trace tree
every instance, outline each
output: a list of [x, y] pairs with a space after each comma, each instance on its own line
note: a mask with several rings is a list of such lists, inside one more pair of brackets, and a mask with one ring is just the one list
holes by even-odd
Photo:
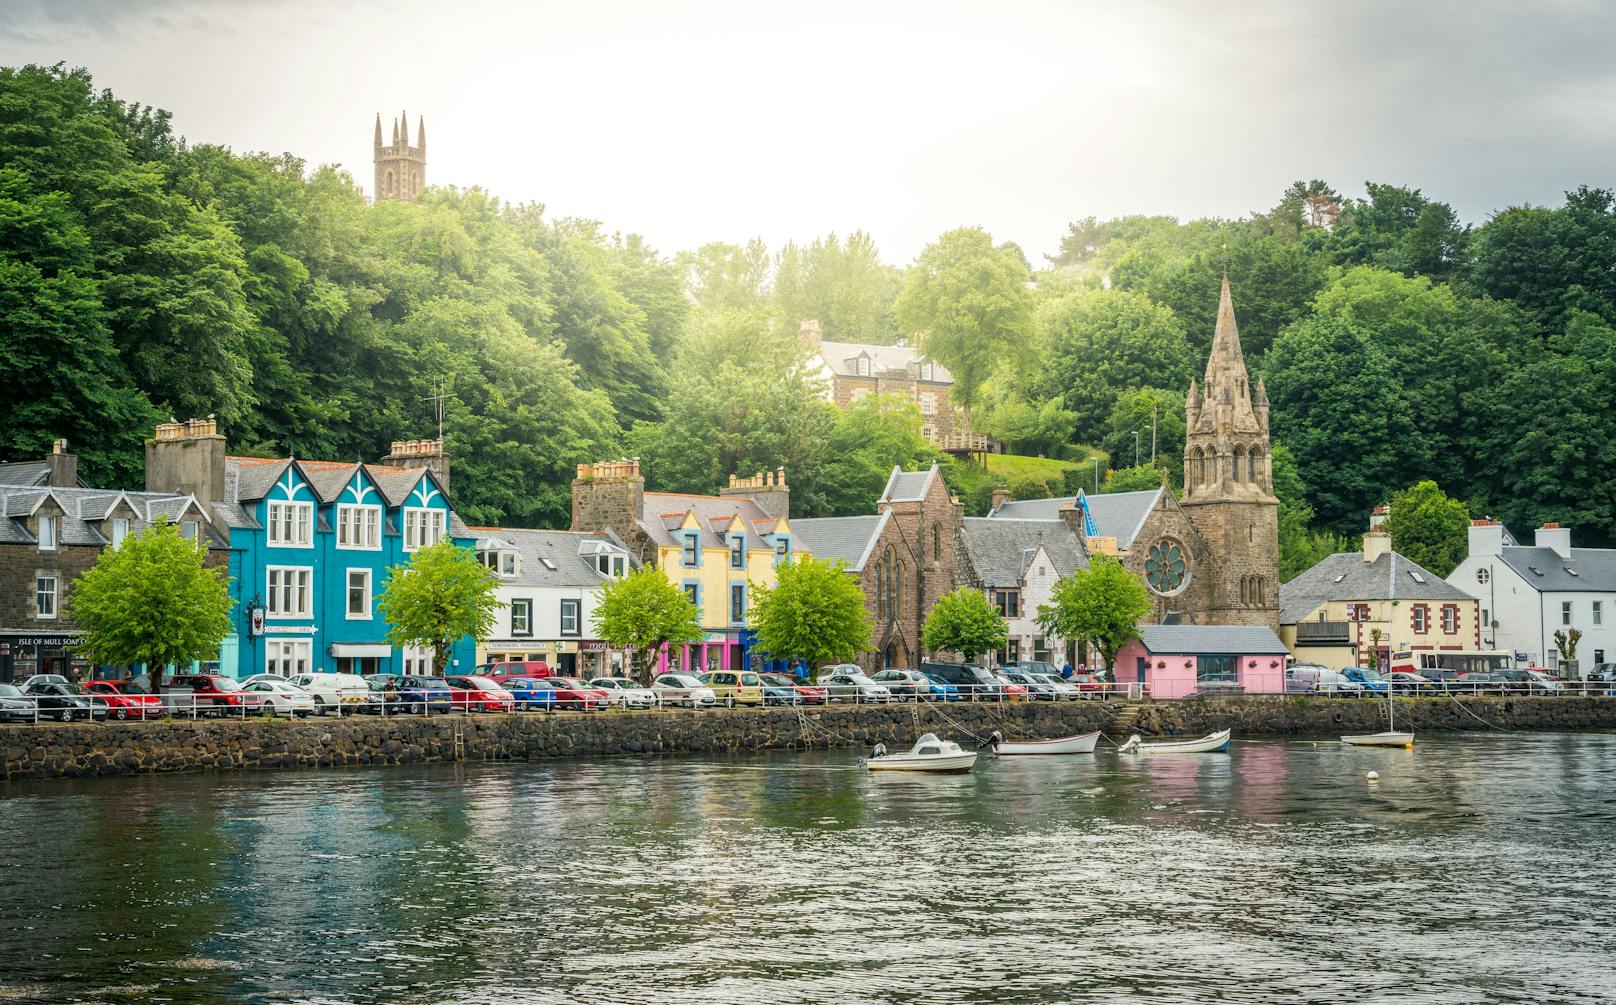
[[1553, 634], [1553, 639], [1561, 660], [1570, 663], [1575, 663], [1577, 650], [1583, 633], [1577, 628], [1555, 630]]
[[1100, 494], [1153, 490], [1161, 487], [1167, 480], [1167, 470], [1145, 463], [1140, 465], [1109, 470]]
[[453, 644], [468, 635], [476, 640], [486, 639], [493, 626], [497, 609], [503, 606], [497, 597], [498, 576], [480, 562], [474, 550], [445, 539], [415, 552], [408, 563], [391, 567], [376, 609], [388, 622], [388, 640], [397, 647], [418, 646], [432, 648], [434, 673], [442, 676]]
[[1392, 495], [1385, 527], [1397, 551], [1440, 577], [1446, 577], [1468, 553], [1469, 510], [1464, 503], [1450, 498], [1432, 481], [1426, 480]]
[[1274, 442], [1271, 463], [1273, 491], [1278, 500], [1279, 571], [1281, 582], [1286, 582], [1315, 565], [1325, 557], [1346, 550], [1346, 539], [1333, 533], [1314, 530], [1312, 526], [1314, 511], [1307, 501], [1306, 488], [1298, 471], [1294, 457], [1285, 445]]
[[603, 586], [592, 619], [596, 632], [609, 646], [634, 650], [641, 659], [642, 680], [649, 680], [652, 661], [665, 646], [696, 642], [705, 637], [696, 605], [656, 567], [645, 565]]
[[802, 555], [778, 568], [776, 586], [754, 586], [751, 615], [761, 649], [777, 658], [801, 658], [810, 667], [850, 662], [871, 647], [872, 623], [864, 603], [864, 595], [856, 580], [847, 575], [843, 560], [818, 560]]
[[1174, 484], [1181, 484], [1183, 471], [1183, 451], [1186, 433], [1184, 389], [1168, 389], [1145, 387], [1121, 392], [1115, 399], [1100, 446], [1120, 465], [1152, 463], [1152, 439], [1155, 443], [1154, 463], [1171, 473]]
[[766, 245], [755, 237], [744, 246], [722, 242], [711, 242], [692, 252], [681, 254], [677, 259], [686, 276], [686, 288], [698, 305], [709, 310], [746, 310], [764, 306], [768, 296], [771, 261]]
[[1143, 583], [1112, 556], [1095, 554], [1088, 569], [1078, 569], [1058, 581], [1052, 594], [1051, 603], [1038, 608], [1036, 621], [1047, 636], [1082, 643], [1095, 649], [1107, 667], [1112, 666], [1116, 653], [1131, 640], [1138, 637], [1137, 626], [1151, 611], [1150, 597]]
[[773, 296], [783, 330], [795, 338], [802, 320], [818, 320], [824, 338], [839, 341], [890, 344], [900, 335], [893, 309], [902, 281], [900, 271], [882, 263], [872, 237], [861, 231], [854, 231], [842, 242], [834, 233], [803, 248], [789, 242], [775, 258]]
[[163, 519], [143, 532], [127, 538], [120, 547], [103, 549], [97, 562], [74, 583], [69, 606], [71, 615], [83, 632], [75, 651], [93, 662], [118, 665], [146, 664], [154, 693], [159, 693], [166, 668], [217, 658], [222, 641], [231, 632], [227, 569], [204, 566], [205, 551], [193, 540], [182, 537], [177, 527]]
[[923, 624], [922, 642], [932, 652], [955, 652], [963, 654], [967, 660], [973, 660], [979, 655], [1002, 648], [1008, 642], [1008, 628], [1005, 620], [981, 591], [965, 586], [961, 586], [938, 600]]
[[989, 233], [979, 228], [962, 228], [946, 233], [924, 250], [907, 276], [895, 310], [905, 330], [921, 333], [920, 344], [926, 355], [947, 367], [954, 377], [952, 395], [967, 420], [984, 383], [1003, 365], [1022, 353], [1032, 329], [1032, 295], [1027, 286], [1031, 274], [1017, 249], [994, 246]]

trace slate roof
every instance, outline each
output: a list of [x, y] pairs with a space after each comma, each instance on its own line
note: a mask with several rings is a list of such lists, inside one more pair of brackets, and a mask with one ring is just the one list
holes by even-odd
[[749, 497], [724, 497], [653, 492], [644, 492], [640, 526], [650, 539], [661, 546], [675, 546], [681, 543], [676, 535], [688, 512], [694, 511], [699, 527], [702, 547], [728, 546], [725, 538], [731, 519], [738, 516], [745, 531], [748, 547], [770, 547], [761, 535], [773, 531], [776, 521]]
[[[1364, 563], [1362, 551], [1333, 554], [1279, 587], [1280, 624], [1294, 624], [1307, 618], [1322, 605], [1330, 601], [1408, 600], [1418, 601], [1442, 601], [1473, 600], [1473, 596], [1448, 583], [1434, 573], [1394, 551], [1381, 555], [1372, 563]], [[1416, 579], [1416, 575], [1424, 579], [1423, 584]]]
[[[1131, 492], [1085, 495], [1100, 535], [1115, 538], [1120, 549], [1128, 549], [1161, 496], [1162, 488]], [[1075, 496], [1047, 499], [1008, 501], [989, 513], [989, 519], [1059, 520], [1061, 511], [1075, 506], [1077, 500]]]
[[0, 463], [0, 485], [33, 486], [43, 485], [48, 481], [49, 471], [49, 462], [44, 460], [23, 461]]
[[1088, 568], [1088, 562], [1075, 535], [1062, 521], [976, 518], [966, 518], [964, 522], [964, 539], [981, 585], [988, 588], [1018, 586], [1022, 581], [1028, 563], [1040, 545], [1045, 549], [1058, 576], [1066, 576], [1078, 568]]
[[924, 499], [933, 478], [940, 475], [940, 468], [935, 464], [926, 471], [906, 472], [895, 465], [880, 498], [881, 502], [896, 502], [919, 501]]
[[1571, 558], [1565, 560], [1550, 548], [1530, 546], [1506, 547], [1501, 548], [1500, 558], [1527, 582], [1539, 591], [1588, 592], [1616, 592], [1616, 550], [1603, 549], [1571, 548]]
[[[214, 512], [226, 526], [259, 529], [248, 505], [264, 498], [280, 480], [289, 466], [295, 463], [321, 503], [330, 503], [338, 498], [357, 472], [362, 470], [375, 486], [390, 510], [402, 506], [428, 469], [354, 462], [297, 461], [287, 458], [257, 458], [230, 456], [225, 460], [225, 500], [213, 504]], [[453, 538], [473, 537], [472, 533], [452, 507], [446, 533]], [[329, 531], [329, 526], [322, 515], [320, 528]], [[390, 521], [389, 530], [397, 531]]]
[[[823, 341], [817, 354], [834, 375], [858, 377], [856, 358], [862, 353], [871, 356], [871, 378], [883, 371], [904, 370], [918, 377], [918, 367], [924, 355], [914, 347]], [[933, 383], [951, 384], [955, 378], [942, 364], [933, 362], [934, 368]]]
[[860, 571], [890, 518], [890, 511], [879, 514], [844, 517], [800, 519], [791, 524], [797, 538], [814, 557], [821, 560], [840, 559], [846, 562], [849, 571]]
[[[520, 557], [517, 576], [499, 580], [502, 586], [583, 588], [594, 588], [606, 581], [593, 564], [593, 545], [608, 545], [617, 551], [628, 554], [621, 541], [608, 532], [581, 532], [512, 528], [468, 527], [468, 535], [476, 537], [478, 550], [485, 550], [486, 544], [505, 545], [517, 551]], [[634, 569], [640, 563], [629, 553], [628, 568]], [[555, 565], [554, 570], [544, 563], [545, 558]]]
[[[37, 538], [26, 527], [27, 518], [49, 499], [63, 512], [58, 539], [63, 546], [103, 547], [109, 543], [110, 527], [102, 533], [102, 523], [108, 516], [115, 516], [121, 502], [126, 508], [121, 511], [132, 514], [131, 533], [137, 533], [163, 516], [176, 521], [189, 510], [207, 529], [206, 514], [191, 496], [183, 494], [152, 492], [123, 492], [109, 489], [0, 485], [0, 543], [34, 544]], [[210, 547], [222, 544], [210, 530], [205, 530]]]
[[1140, 640], [1151, 654], [1217, 655], [1288, 655], [1288, 650], [1271, 628], [1257, 626], [1185, 625], [1139, 625]]

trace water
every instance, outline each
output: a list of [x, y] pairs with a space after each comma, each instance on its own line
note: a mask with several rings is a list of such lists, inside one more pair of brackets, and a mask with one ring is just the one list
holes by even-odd
[[983, 762], [966, 777], [870, 776], [848, 752], [115, 779], [0, 787], [0, 1002], [636, 1003], [1371, 1002], [1607, 1002], [1615, 1000], [1616, 735], [1514, 735], [1428, 740], [1417, 752], [1360, 750], [1333, 743], [1238, 742], [1233, 754], [1123, 760], [1115, 755]]

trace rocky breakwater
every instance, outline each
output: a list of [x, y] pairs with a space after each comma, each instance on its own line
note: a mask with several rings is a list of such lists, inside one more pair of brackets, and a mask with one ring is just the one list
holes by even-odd
[[729, 752], [835, 747], [906, 746], [925, 730], [971, 745], [997, 728], [1010, 737], [1049, 737], [1104, 728], [1112, 710], [1099, 701], [1057, 704], [839, 706], [798, 710], [788, 708], [636, 712], [319, 718], [305, 720], [187, 721], [15, 725], [0, 727], [0, 777], [11, 779], [192, 771], [250, 770], [417, 763], [454, 760], [487, 761], [557, 757]]

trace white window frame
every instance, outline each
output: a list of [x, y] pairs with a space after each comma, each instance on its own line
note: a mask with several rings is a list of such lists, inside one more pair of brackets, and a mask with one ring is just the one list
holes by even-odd
[[[574, 598], [565, 598], [560, 600], [558, 613], [559, 623], [558, 634], [563, 638], [581, 637], [581, 612], [582, 604], [581, 600]], [[568, 628], [569, 614], [572, 627]]]
[[445, 532], [446, 517], [444, 511], [425, 507], [405, 507], [403, 511], [404, 543], [403, 548], [404, 552], [413, 552], [432, 545], [443, 539]]
[[372, 504], [339, 503], [336, 508], [337, 535], [336, 548], [344, 550], [381, 550], [381, 537], [382, 511], [380, 506]]
[[924, 393], [919, 396], [920, 410], [923, 415], [929, 416], [935, 414], [936, 404], [936, 396], [931, 393]]
[[111, 547], [115, 549], [120, 548], [128, 537], [130, 529], [130, 520], [126, 517], [119, 517], [112, 520], [110, 540]]
[[407, 676], [431, 676], [433, 669], [433, 652], [429, 647], [405, 646], [400, 649], [403, 674]]
[[861, 355], [856, 362], [856, 372], [859, 377], [869, 377], [871, 373], [871, 364], [868, 356]]
[[266, 524], [267, 542], [270, 547], [293, 548], [312, 548], [314, 544], [314, 507], [313, 502], [285, 500], [269, 500], [266, 505]]
[[[43, 620], [53, 620], [58, 617], [59, 607], [59, 596], [58, 579], [54, 576], [36, 576], [36, 597], [35, 618]], [[44, 610], [48, 605], [49, 611]]]
[[1571, 600], [1561, 601], [1561, 617], [1563, 626], [1571, 626], [1573, 618], [1573, 604]]
[[519, 568], [517, 551], [503, 550], [498, 553], [499, 568], [497, 574], [503, 578], [515, 578], [518, 574]]
[[60, 525], [58, 516], [53, 515], [41, 515], [38, 519], [38, 530], [37, 537], [39, 551], [54, 551], [58, 549]]
[[[266, 571], [266, 598], [265, 619], [292, 620], [306, 620], [312, 618], [312, 568], [307, 566], [267, 566]], [[288, 597], [301, 600], [301, 607], [290, 610], [278, 610], [277, 597]], [[287, 574], [295, 574], [288, 583]]]
[[265, 672], [280, 674], [289, 678], [301, 674], [313, 672], [312, 662], [313, 648], [312, 639], [298, 639], [273, 638], [267, 641], [265, 653]]
[[[533, 633], [533, 601], [529, 598], [518, 598], [511, 602], [510, 632], [513, 637], [531, 637]], [[518, 619], [518, 611], [521, 611], [521, 620]]]
[[[345, 578], [345, 620], [373, 620], [373, 570], [366, 568], [355, 568], [351, 567], [346, 569]], [[363, 601], [361, 613], [355, 613], [353, 604], [355, 584], [354, 580], [356, 575], [363, 576]]]
[[1603, 602], [1599, 600], [1595, 600], [1591, 602], [1592, 604], [1592, 624], [1596, 626], [1603, 626]]

